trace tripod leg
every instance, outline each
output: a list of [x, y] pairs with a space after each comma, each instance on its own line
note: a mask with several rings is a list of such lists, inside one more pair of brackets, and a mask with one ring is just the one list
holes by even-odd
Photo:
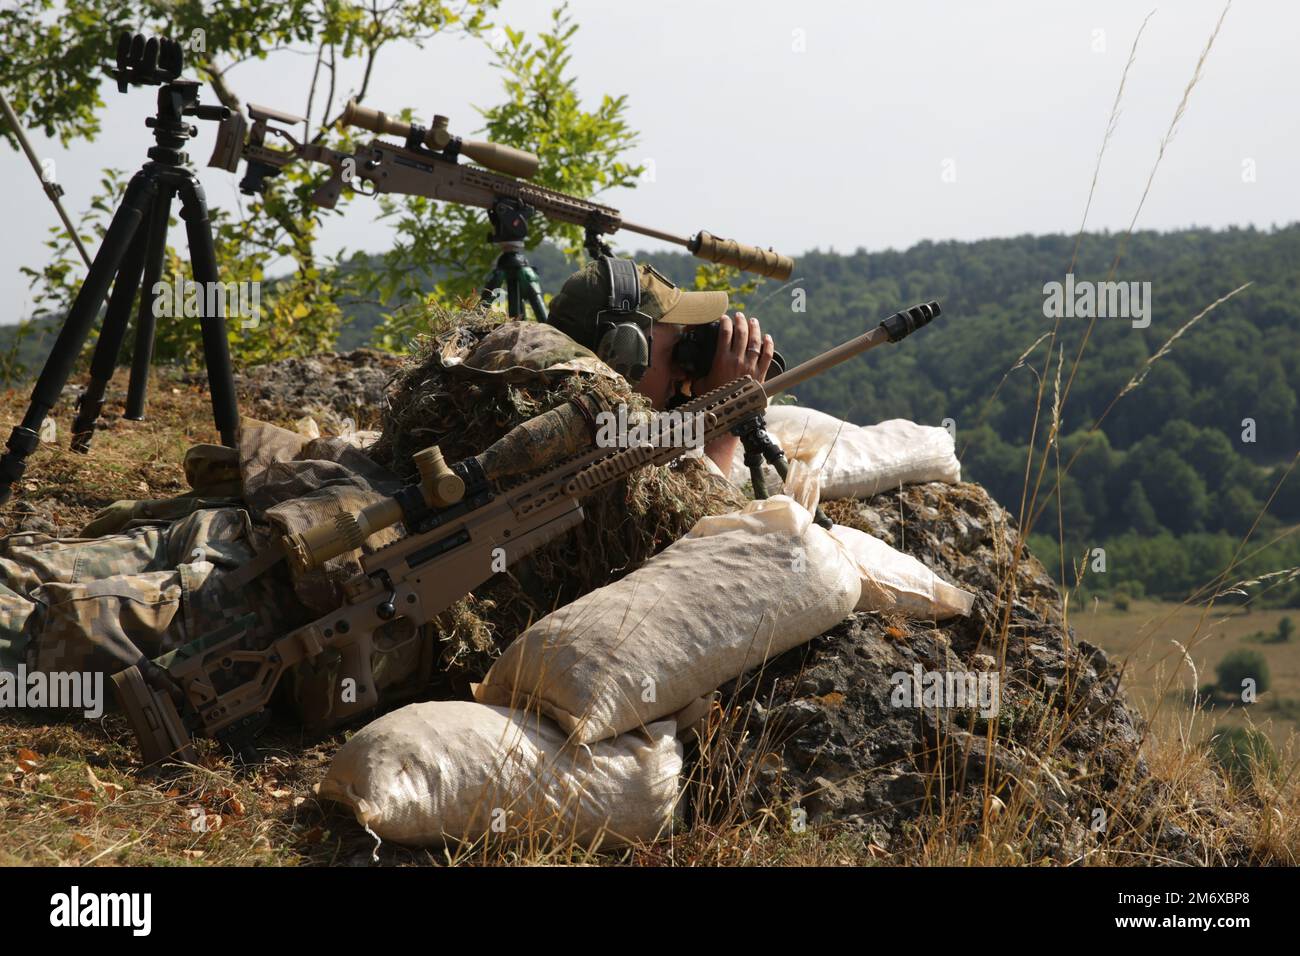
[[10, 499], [13, 484], [21, 479], [26, 469], [26, 460], [39, 445], [39, 431], [45, 418], [58, 401], [103, 302], [144, 215], [157, 192], [156, 183], [143, 172], [138, 172], [130, 181], [87, 275], [69, 311], [51, 352], [33, 389], [31, 401], [22, 422], [13, 429], [7, 443], [8, 450], [0, 459], [0, 505]]
[[548, 313], [543, 299], [539, 291], [535, 289], [526, 289], [525, 292], [527, 304], [531, 310], [536, 321], [541, 322], [548, 322]]
[[512, 268], [507, 274], [507, 295], [508, 313], [511, 319], [519, 320], [524, 318], [519, 274], [517, 268]]
[[89, 383], [77, 402], [77, 414], [73, 422], [71, 446], [73, 450], [83, 454], [88, 452], [103, 405], [106, 388], [114, 372], [126, 334], [131, 310], [140, 282], [147, 238], [145, 230], [138, 228], [117, 273], [91, 362]]
[[548, 314], [542, 295], [539, 278], [535, 270], [530, 266], [526, 266], [523, 271], [521, 284], [523, 297], [532, 311], [535, 319], [540, 322], [548, 322]]
[[143, 290], [136, 320], [136, 335], [124, 418], [136, 421], [144, 420], [147, 389], [154, 344], [157, 317], [154, 311], [154, 290], [161, 277], [166, 247], [166, 241], [171, 202], [175, 194], [174, 187], [162, 182], [147, 222], [147, 239], [144, 262]]
[[239, 422], [225, 320], [222, 308], [212, 309], [217, 314], [209, 314], [209, 308], [217, 298], [215, 293], [221, 283], [204, 192], [196, 177], [188, 172], [177, 188], [182, 202], [182, 217], [185, 221], [194, 276], [200, 290], [202, 337], [215, 423], [225, 445], [235, 447]]

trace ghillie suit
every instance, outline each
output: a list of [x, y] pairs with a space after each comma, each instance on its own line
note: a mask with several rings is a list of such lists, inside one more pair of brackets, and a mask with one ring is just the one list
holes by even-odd
[[[457, 461], [483, 450], [517, 425], [582, 396], [610, 411], [625, 403], [631, 414], [650, 411], [649, 402], [590, 352], [550, 325], [502, 321], [489, 314], [437, 313], [431, 321], [432, 332], [414, 345], [412, 359], [390, 385], [382, 437], [368, 450], [371, 458], [408, 481], [415, 477], [411, 454], [431, 444], [439, 445], [447, 461]], [[461, 696], [469, 681], [479, 679], [498, 652], [534, 619], [630, 572], [689, 530], [703, 516], [736, 510], [744, 504], [738, 490], [702, 457], [684, 459], [671, 466], [648, 468], [584, 501], [585, 522], [492, 580], [443, 615], [437, 626], [442, 647], [439, 668], [449, 695]], [[534, 465], [539, 469], [557, 458], [549, 442], [538, 440]]]

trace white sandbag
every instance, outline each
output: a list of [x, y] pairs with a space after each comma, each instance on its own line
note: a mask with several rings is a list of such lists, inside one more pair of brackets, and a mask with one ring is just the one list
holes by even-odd
[[[770, 407], [767, 412], [767, 427], [790, 461], [804, 464], [799, 474], [819, 476], [821, 500], [868, 497], [906, 484], [932, 481], [959, 482], [961, 473], [951, 434], [944, 428], [920, 425], [904, 419], [894, 419], [871, 426], [858, 426], [811, 408], [787, 405]], [[816, 502], [815, 492], [796, 480], [796, 469], [792, 467], [791, 482], [784, 490], [803, 503]], [[730, 476], [733, 482], [741, 485], [751, 478], [739, 454], [734, 457]], [[770, 492], [783, 487], [769, 465], [764, 471]]]
[[974, 595], [941, 579], [918, 559], [897, 550], [877, 538], [858, 529], [836, 525], [829, 532], [853, 559], [863, 578], [861, 597], [856, 607], [858, 611], [895, 611], [911, 618], [939, 620], [959, 615], [969, 615], [974, 599]]
[[860, 596], [860, 572], [828, 532], [813, 523], [810, 513], [786, 496], [750, 502], [741, 512], [699, 520], [690, 532], [624, 579], [590, 593], [535, 623], [506, 649], [474, 691], [479, 702], [518, 706], [530, 700], [582, 744], [607, 739], [678, 711], [751, 668], [826, 631], [851, 613]]
[[416, 846], [475, 840], [483, 835], [547, 833], [589, 847], [599, 838], [602, 846], [655, 838], [670, 831], [683, 755], [671, 719], [590, 747], [564, 747], [566, 734], [543, 716], [465, 701], [415, 703], [381, 717], [364, 727], [340, 748], [318, 790], [320, 796], [351, 806], [358, 821], [381, 839]]

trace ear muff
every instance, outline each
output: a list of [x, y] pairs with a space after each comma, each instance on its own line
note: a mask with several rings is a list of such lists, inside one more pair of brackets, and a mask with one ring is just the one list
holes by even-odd
[[597, 342], [595, 350], [596, 356], [633, 384], [638, 382], [650, 365], [652, 321], [640, 311], [640, 282], [635, 263], [631, 260], [604, 255], [601, 260], [607, 269], [610, 281], [610, 294], [607, 307], [597, 315]]
[[650, 365], [650, 342], [638, 325], [632, 322], [621, 322], [613, 325], [606, 330], [597, 344], [596, 356], [633, 384], [640, 380]]

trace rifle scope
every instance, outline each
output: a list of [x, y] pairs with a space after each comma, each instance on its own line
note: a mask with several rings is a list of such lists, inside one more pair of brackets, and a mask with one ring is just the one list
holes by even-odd
[[449, 133], [447, 116], [434, 115], [432, 127], [428, 129], [350, 100], [341, 117], [342, 123], [380, 134], [396, 135], [443, 154], [446, 158], [453, 159], [460, 154], [485, 167], [504, 174], [529, 180], [537, 171], [540, 161], [535, 154], [512, 147], [485, 141], [467, 140]]

